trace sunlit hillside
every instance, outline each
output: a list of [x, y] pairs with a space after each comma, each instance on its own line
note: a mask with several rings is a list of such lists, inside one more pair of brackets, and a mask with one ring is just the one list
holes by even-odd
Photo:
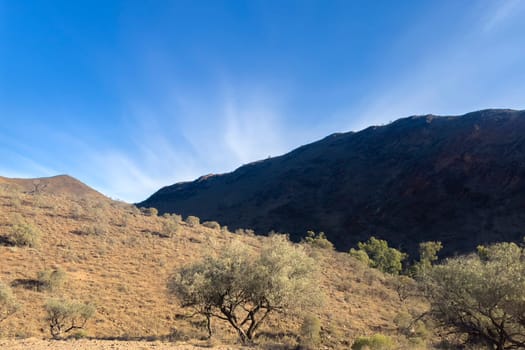
[[[52, 185], [33, 191], [34, 181], [28, 180], [27, 184], [3, 178], [0, 184], [0, 259], [0, 281], [10, 286], [20, 306], [19, 310], [0, 324], [1, 335], [8, 338], [51, 338], [43, 306], [47, 299], [58, 297], [96, 304], [96, 313], [79, 336], [100, 339], [155, 341], [170, 341], [169, 346], [188, 344], [215, 346], [222, 344], [235, 345], [239, 341], [225, 322], [215, 321], [216, 333], [212, 341], [206, 340], [201, 317], [190, 317], [191, 311], [180, 308], [177, 300], [167, 295], [165, 282], [173, 271], [208, 254], [213, 254], [234, 241], [241, 241], [257, 249], [266, 238], [243, 232], [233, 233], [215, 224], [188, 223], [177, 215], [157, 216], [155, 211], [143, 210], [122, 202], [114, 201], [89, 191], [51, 191]], [[308, 251], [320, 265], [320, 282], [326, 303], [315, 312], [321, 324], [322, 348], [348, 349], [357, 336], [379, 333], [393, 336], [400, 346], [408, 341], [398, 333], [394, 318], [408, 312], [409, 304], [401, 300], [395, 288], [394, 278], [365, 266], [345, 253], [337, 253], [330, 250], [309, 247]], [[293, 348], [299, 344], [303, 314], [286, 316], [274, 315], [261, 329], [254, 346], [264, 348], [279, 344]], [[14, 225], [22, 223], [30, 226], [40, 236], [34, 247], [14, 246], [6, 239]], [[66, 277], [53, 288], [41, 288], [39, 279], [45, 271], [60, 271]], [[425, 308], [424, 304], [412, 301], [410, 308]]]

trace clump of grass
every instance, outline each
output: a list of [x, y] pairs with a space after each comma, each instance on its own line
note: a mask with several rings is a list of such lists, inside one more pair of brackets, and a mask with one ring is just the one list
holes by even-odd
[[392, 339], [388, 336], [381, 334], [377, 334], [367, 337], [359, 337], [356, 339], [351, 347], [352, 350], [390, 350], [394, 348], [394, 343]]
[[52, 291], [50, 292], [56, 291], [62, 287], [67, 279], [66, 274], [62, 269], [58, 268], [53, 270], [47, 270], [39, 271], [37, 275], [38, 287], [38, 291]]

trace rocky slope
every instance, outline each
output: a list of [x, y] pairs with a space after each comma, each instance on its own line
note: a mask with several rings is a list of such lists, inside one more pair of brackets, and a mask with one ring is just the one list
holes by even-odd
[[228, 174], [204, 176], [192, 182], [176, 184], [162, 188], [139, 205], [158, 208], [162, 212], [171, 212], [198, 216], [206, 220], [216, 220], [232, 228], [251, 228], [262, 234], [272, 230], [289, 233], [297, 241], [308, 230], [324, 231], [339, 250], [345, 250], [373, 234], [387, 240], [393, 245], [413, 254], [419, 242], [427, 240], [441, 240], [444, 244], [444, 254], [469, 251], [482, 243], [505, 240], [521, 240], [525, 219], [525, 111], [499, 110], [484, 110], [463, 115], [442, 117], [430, 115], [408, 117], [384, 126], [373, 126], [356, 133], [333, 134], [320, 141], [301, 147], [285, 155], [245, 165]]

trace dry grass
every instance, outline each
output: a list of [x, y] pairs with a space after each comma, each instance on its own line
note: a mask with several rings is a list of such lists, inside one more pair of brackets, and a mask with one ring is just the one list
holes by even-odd
[[[50, 338], [43, 309], [44, 302], [53, 295], [93, 303], [98, 307], [95, 316], [87, 325], [87, 336], [99, 339], [136, 340], [174, 340], [200, 345], [205, 334], [200, 318], [187, 319], [188, 312], [179, 308], [176, 301], [167, 297], [165, 285], [167, 278], [174, 269], [197, 259], [213, 249], [220, 249], [234, 240], [241, 240], [257, 248], [265, 238], [249, 235], [236, 235], [227, 231], [179, 221], [177, 231], [171, 237], [161, 234], [167, 220], [175, 220], [171, 217], [147, 216], [130, 205], [100, 197], [81, 196], [69, 197], [63, 194], [42, 193], [35, 195], [4, 187], [0, 191], [0, 236], [6, 232], [16, 216], [38, 227], [41, 233], [41, 241], [38, 248], [0, 246], [0, 280], [7, 284], [34, 279], [39, 271], [61, 269], [68, 275], [64, 286], [56, 291], [41, 291], [19, 284], [13, 290], [21, 306], [21, 310], [0, 325], [3, 336], [23, 338], [33, 337]], [[322, 273], [320, 282], [326, 295], [326, 305], [317, 313], [321, 323], [321, 336], [324, 347], [347, 349], [357, 336], [379, 333], [396, 334], [394, 319], [400, 311], [408, 312], [384, 274], [362, 265], [347, 254], [323, 250], [312, 250], [321, 267]], [[261, 348], [282, 348], [276, 344], [289, 344], [290, 348], [296, 345], [302, 315], [284, 320], [274, 316], [262, 330], [257, 342]], [[236, 344], [236, 337], [223, 322], [215, 321], [216, 344]], [[101, 229], [86, 230], [87, 226]]]

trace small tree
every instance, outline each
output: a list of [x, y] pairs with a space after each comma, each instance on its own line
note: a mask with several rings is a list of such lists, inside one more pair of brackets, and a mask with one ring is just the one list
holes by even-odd
[[13, 294], [10, 288], [6, 285], [0, 281], [0, 323], [6, 319], [18, 310], [19, 307]]
[[86, 303], [81, 303], [55, 299], [49, 299], [45, 305], [45, 309], [47, 313], [47, 318], [45, 319], [49, 322], [50, 332], [54, 339], [58, 339], [65, 333], [75, 330], [84, 328], [88, 320], [94, 315], [95, 311], [94, 305]]
[[442, 243], [438, 241], [429, 241], [427, 242], [423, 242], [419, 244], [419, 261], [417, 262], [409, 269], [411, 274], [415, 277], [421, 277], [429, 271], [432, 267], [432, 266], [438, 259], [437, 253], [442, 249]]
[[183, 307], [190, 307], [207, 318], [208, 335], [212, 334], [211, 321], [212, 317], [227, 321], [237, 332], [241, 341], [245, 343], [252, 340], [258, 328], [271, 313], [279, 313], [285, 317], [290, 316], [289, 312], [296, 308], [303, 308], [317, 304], [321, 300], [318, 288], [314, 278], [316, 267], [315, 261], [306, 255], [302, 247], [293, 245], [283, 236], [274, 236], [269, 238], [259, 254], [252, 254], [248, 245], [238, 242], [225, 249], [218, 257], [208, 256], [204, 260], [178, 270], [168, 281], [168, 292], [178, 297]]
[[[364, 252], [369, 259], [369, 265], [384, 272], [392, 274], [399, 274], [402, 269], [402, 262], [407, 258], [407, 254], [401, 252], [394, 248], [390, 248], [385, 240], [376, 239], [375, 237], [371, 237], [366, 243], [358, 242], [359, 251]], [[362, 253], [358, 253], [355, 249], [351, 249], [350, 254], [362, 261], [366, 261], [366, 257]]]
[[503, 350], [508, 349], [525, 349], [525, 250], [513, 243], [501, 243], [481, 249], [482, 255], [472, 254], [468, 256], [450, 259], [441, 265], [434, 266], [424, 277], [424, 289], [431, 304], [431, 314], [443, 327], [465, 336], [467, 343], [486, 346], [491, 349]]

